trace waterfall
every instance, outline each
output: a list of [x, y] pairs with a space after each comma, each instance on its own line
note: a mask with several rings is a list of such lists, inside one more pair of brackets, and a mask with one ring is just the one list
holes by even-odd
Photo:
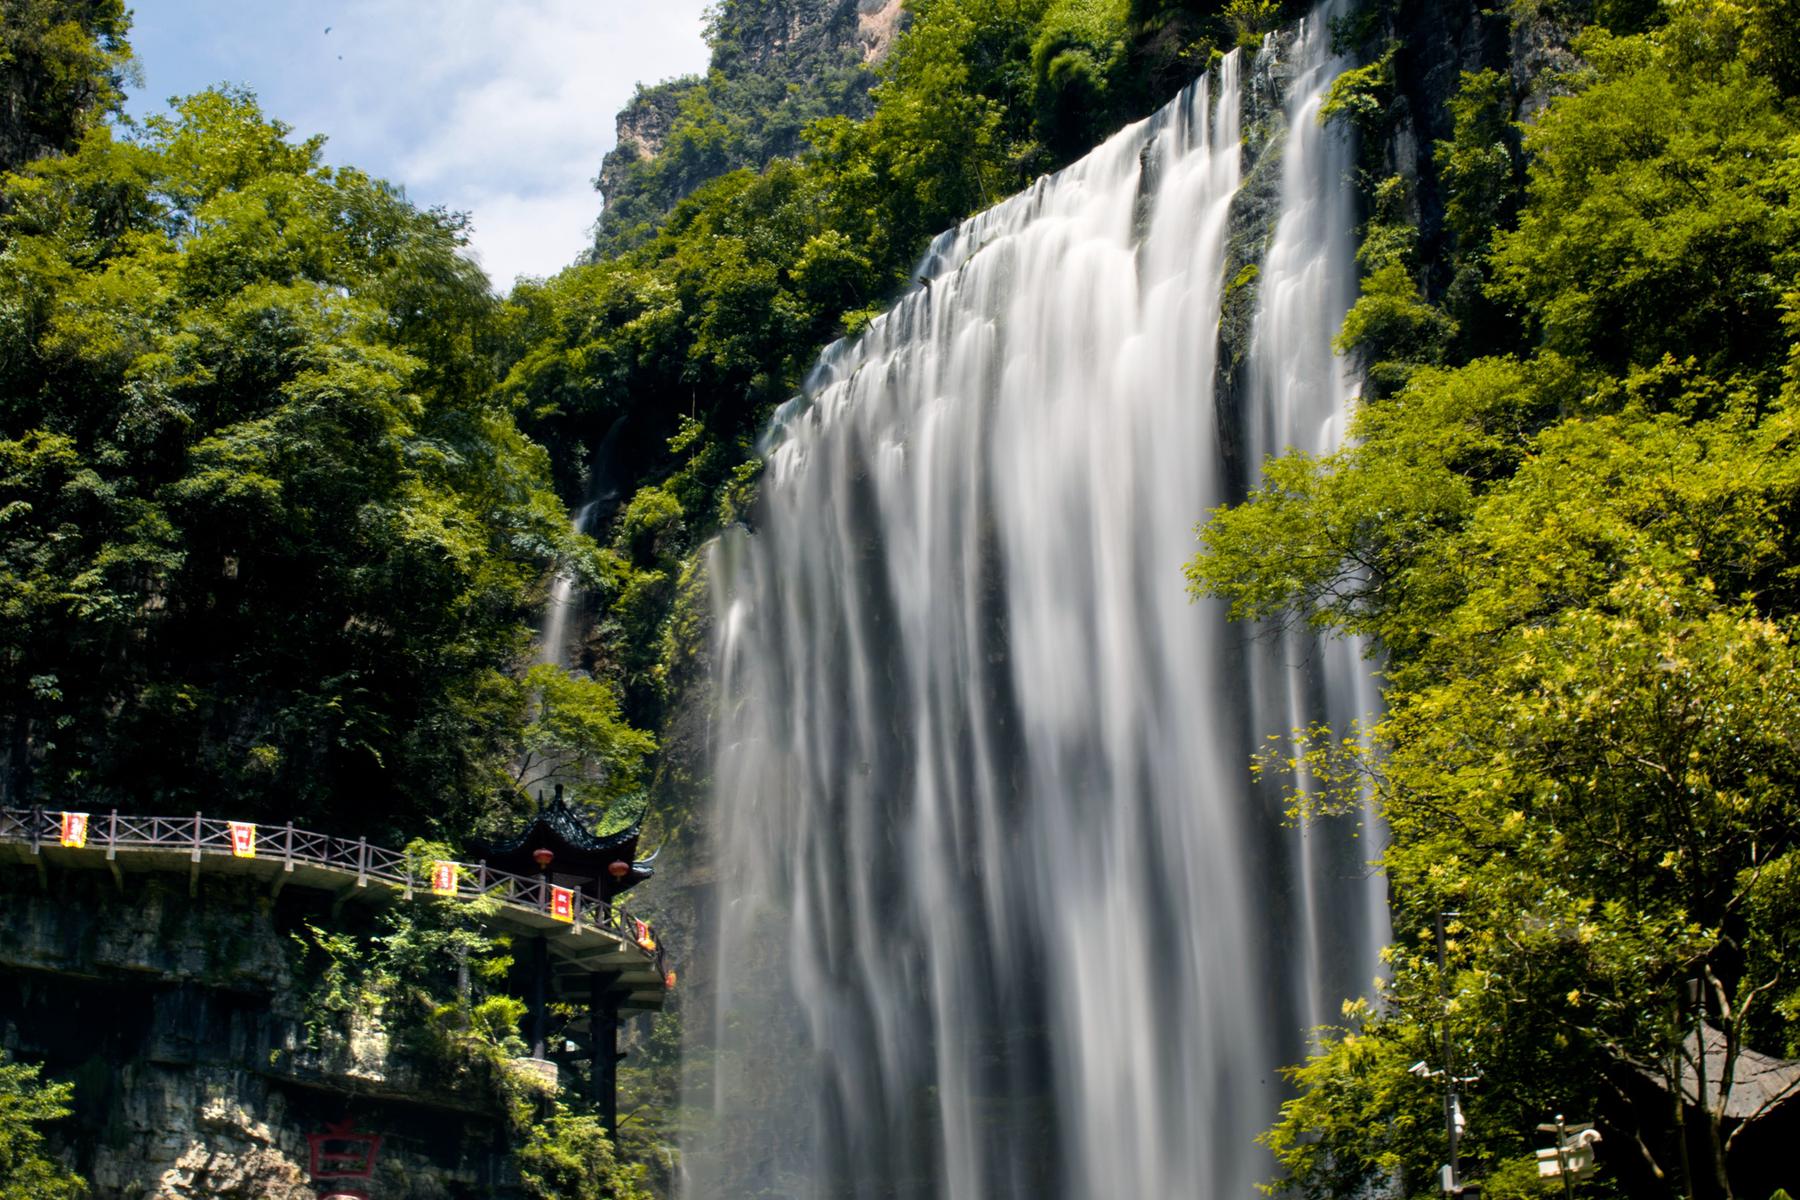
[[[1246, 763], [1263, 738], [1319, 715], [1341, 721], [1373, 703], [1355, 647], [1252, 635], [1186, 594], [1181, 567], [1194, 551], [1193, 523], [1249, 483], [1230, 451], [1335, 445], [1355, 381], [1329, 348], [1354, 290], [1347, 149], [1315, 117], [1337, 63], [1318, 17], [1249, 58], [1237, 51], [1162, 110], [1031, 189], [937, 238], [919, 269], [927, 280], [853, 342], [833, 346], [771, 429], [756, 531], [724, 538], [715, 551], [718, 686], [712, 1023], [691, 1015], [690, 1054], [711, 1092], [691, 1096], [685, 1194], [698, 1197], [913, 1197], [1113, 1200], [1248, 1197], [1273, 1164], [1254, 1143], [1284, 1093], [1275, 1068], [1304, 1054], [1307, 1029], [1366, 986], [1384, 928], [1367, 848], [1342, 827], [1283, 828], [1278, 798], [1252, 785]], [[1246, 122], [1280, 162], [1280, 184], [1237, 403], [1215, 402], [1226, 271], [1246, 169]]]
[[[566, 667], [570, 666], [574, 656], [570, 653], [570, 624], [581, 594], [576, 573], [566, 565], [559, 565], [548, 592], [538, 645], [537, 659], [538, 663]], [[580, 534], [587, 532], [591, 518], [603, 500], [592, 500], [580, 505], [572, 515], [571, 526], [573, 533]]]

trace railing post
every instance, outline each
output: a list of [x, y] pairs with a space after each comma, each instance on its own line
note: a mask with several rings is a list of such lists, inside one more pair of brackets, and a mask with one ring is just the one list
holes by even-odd
[[488, 867], [485, 859], [481, 859], [478, 864], [478, 870], [477, 874], [478, 882], [478, 890], [481, 894], [485, 894], [487, 887], [487, 881]]
[[582, 912], [582, 890], [578, 885], [573, 891], [571, 917], [572, 934], [579, 935]]
[[43, 813], [41, 805], [34, 805], [31, 810], [31, 836], [32, 854], [36, 857], [40, 852], [40, 846], [42, 837]]
[[191, 858], [192, 863], [198, 863], [201, 859], [202, 829], [202, 814], [197, 811], [194, 816]]
[[284, 854], [284, 871], [288, 873], [292, 872], [294, 868], [293, 850], [294, 828], [291, 818], [286, 824], [285, 831]]
[[358, 876], [357, 887], [367, 887], [367, 845], [365, 837], [359, 837], [358, 844], [357, 871]]
[[108, 844], [106, 859], [111, 861], [116, 859], [118, 813], [116, 807], [110, 812], [108, 832]]

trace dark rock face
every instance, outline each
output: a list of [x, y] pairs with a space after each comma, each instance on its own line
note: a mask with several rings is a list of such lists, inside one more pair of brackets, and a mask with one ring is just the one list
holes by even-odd
[[326, 1053], [307, 1047], [286, 932], [328, 897], [289, 891], [276, 901], [244, 882], [206, 877], [190, 899], [185, 875], [125, 875], [122, 890], [100, 871], [50, 871], [44, 885], [17, 867], [0, 879], [0, 900], [9, 918], [0, 924], [0, 1046], [75, 1084], [75, 1116], [55, 1133], [98, 1199], [231, 1197], [240, 1200], [310, 1200], [321, 1191], [310, 1179], [308, 1137], [348, 1118], [359, 1131], [383, 1136], [373, 1180], [356, 1184], [378, 1197], [459, 1200], [509, 1194], [500, 1115], [482, 1093], [461, 1083], [429, 1077], [390, 1054], [387, 1035], [374, 1020], [360, 1023]]
[[1243, 495], [1253, 465], [1245, 462], [1240, 441], [1245, 379], [1257, 302], [1259, 273], [1279, 211], [1282, 154], [1287, 134], [1283, 97], [1291, 68], [1288, 56], [1293, 31], [1285, 33], [1275, 55], [1257, 56], [1242, 96], [1243, 182], [1231, 201], [1219, 327], [1218, 368], [1213, 385], [1224, 472], [1234, 499]]

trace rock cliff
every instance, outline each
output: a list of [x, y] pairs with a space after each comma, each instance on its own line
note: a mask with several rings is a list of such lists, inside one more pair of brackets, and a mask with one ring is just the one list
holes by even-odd
[[466, 1079], [444, 1079], [394, 1052], [378, 1022], [363, 1020], [321, 1052], [306, 1035], [300, 985], [292, 966], [289, 932], [330, 904], [329, 896], [292, 889], [276, 900], [244, 881], [203, 877], [191, 897], [185, 875], [124, 875], [121, 887], [97, 871], [52, 871], [42, 880], [14, 867], [0, 881], [0, 900], [9, 918], [0, 924], [0, 1046], [76, 1084], [75, 1115], [58, 1130], [66, 1154], [100, 1200], [199, 1200], [310, 1200], [331, 1190], [313, 1184], [308, 1139], [349, 1121], [357, 1132], [381, 1136], [372, 1179], [353, 1185], [388, 1200], [460, 1200], [512, 1194], [500, 1113], [487, 1092]]
[[595, 184], [604, 199], [594, 253], [601, 258], [635, 244], [650, 233], [674, 203], [710, 178], [741, 167], [755, 168], [800, 149], [805, 122], [828, 115], [866, 115], [874, 65], [886, 56], [905, 19], [902, 0], [733, 0], [713, 10], [707, 36], [712, 52], [709, 74], [642, 86], [616, 119], [616, 146], [603, 159]]

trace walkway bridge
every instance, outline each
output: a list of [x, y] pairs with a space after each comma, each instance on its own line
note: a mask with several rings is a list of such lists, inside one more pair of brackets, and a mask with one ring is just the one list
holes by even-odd
[[662, 1010], [670, 976], [663, 949], [648, 924], [636, 921], [624, 907], [600, 903], [577, 888], [559, 888], [544, 876], [530, 877], [490, 869], [486, 863], [423, 862], [363, 839], [343, 839], [286, 825], [271, 826], [206, 817], [203, 813], [180, 817], [0, 808], [0, 862], [36, 866], [42, 878], [48, 864], [62, 868], [108, 870], [122, 892], [128, 874], [186, 872], [192, 894], [202, 873], [254, 878], [266, 882], [273, 897], [289, 885], [332, 892], [335, 902], [410, 899], [419, 891], [462, 900], [489, 899], [482, 918], [490, 927], [513, 934], [546, 965], [549, 986], [565, 997], [589, 1002], [598, 988], [618, 1014]]

